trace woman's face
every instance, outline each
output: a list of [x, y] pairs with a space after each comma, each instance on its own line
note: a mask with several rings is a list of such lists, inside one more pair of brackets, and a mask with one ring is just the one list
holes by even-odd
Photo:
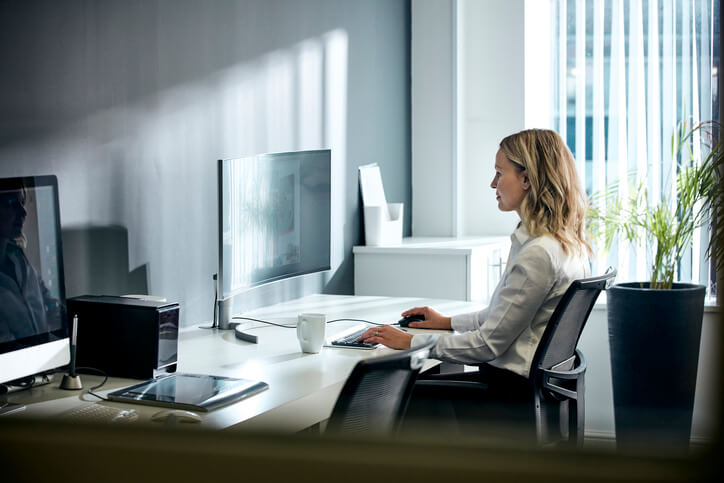
[[22, 233], [23, 226], [27, 213], [24, 206], [24, 197], [22, 191], [13, 191], [0, 193], [0, 239], [14, 239], [20, 237]]
[[522, 203], [530, 188], [530, 184], [527, 175], [526, 171], [519, 171], [515, 164], [510, 161], [500, 149], [499, 149], [496, 155], [495, 164], [495, 174], [491, 184], [491, 188], [495, 189], [499, 209], [504, 212], [511, 211], [516, 211], [520, 217], [520, 210]]

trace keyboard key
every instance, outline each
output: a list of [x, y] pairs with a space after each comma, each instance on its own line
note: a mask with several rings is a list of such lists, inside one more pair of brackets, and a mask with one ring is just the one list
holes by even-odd
[[331, 342], [331, 345], [347, 347], [369, 348], [373, 348], [380, 344], [374, 343], [365, 343], [358, 341], [359, 337], [368, 329], [364, 328], [360, 330], [353, 333], [340, 338]]
[[64, 420], [94, 423], [125, 423], [133, 421], [137, 419], [138, 415], [134, 409], [121, 409], [105, 406], [98, 404], [87, 404], [64, 412], [61, 416]]

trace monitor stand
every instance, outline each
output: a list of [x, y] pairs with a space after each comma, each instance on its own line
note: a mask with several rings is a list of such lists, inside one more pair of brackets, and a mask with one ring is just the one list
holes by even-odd
[[218, 299], [217, 303], [218, 319], [217, 323], [217, 327], [222, 330], [229, 330], [235, 328], [231, 325], [232, 321], [232, 317], [231, 313], [233, 302], [231, 298], [225, 299]]
[[0, 384], [0, 415], [4, 415], [14, 413], [25, 409], [25, 405], [21, 404], [13, 403], [7, 401], [7, 395], [10, 393], [31, 389], [36, 386], [48, 384], [52, 381], [52, 376], [45, 374], [38, 374], [28, 377]]

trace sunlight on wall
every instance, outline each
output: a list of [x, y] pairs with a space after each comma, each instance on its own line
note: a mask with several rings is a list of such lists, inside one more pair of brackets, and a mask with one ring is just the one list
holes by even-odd
[[[128, 229], [129, 271], [147, 264], [149, 292], [185, 302], [184, 320], [208, 320], [213, 296], [212, 274], [217, 271], [217, 160], [270, 152], [328, 148], [332, 150], [332, 271], [275, 288], [277, 293], [260, 295], [269, 298], [296, 296], [322, 291], [343, 260], [346, 182], [346, 161], [348, 37], [344, 30], [333, 30], [282, 49], [278, 49], [179, 85], [121, 102], [112, 108], [95, 113], [33, 142], [6, 148], [4, 153], [33, 170], [35, 165], [58, 174], [61, 200], [61, 216], [64, 227], [97, 226], [122, 226]], [[159, 59], [157, 67], [160, 87], [173, 84]]]
[[324, 131], [325, 139], [331, 148], [332, 169], [331, 190], [331, 199], [332, 203], [331, 216], [332, 235], [331, 240], [331, 257], [332, 269], [329, 276], [337, 269], [344, 256], [344, 240], [342, 236], [344, 220], [344, 208], [346, 197], [345, 187], [347, 183], [346, 157], [347, 147], [346, 141], [347, 131], [347, 92], [348, 38], [346, 32], [339, 30], [335, 30], [325, 36], [325, 91], [326, 95], [324, 115]]
[[297, 58], [298, 84], [297, 97], [299, 101], [299, 106], [297, 118], [297, 132], [298, 148], [304, 150], [317, 148], [323, 146], [324, 134], [324, 72], [324, 45], [320, 38], [303, 42], [299, 45]]
[[347, 184], [346, 159], [346, 141], [348, 38], [344, 30], [334, 30], [318, 38], [308, 39], [287, 49], [274, 51], [253, 62], [231, 68], [219, 74], [216, 87], [207, 94], [220, 96], [219, 103], [223, 111], [223, 140], [224, 152], [220, 154], [221, 158], [237, 157], [269, 152], [330, 148], [332, 152], [332, 274], [343, 260], [344, 241], [341, 237]]

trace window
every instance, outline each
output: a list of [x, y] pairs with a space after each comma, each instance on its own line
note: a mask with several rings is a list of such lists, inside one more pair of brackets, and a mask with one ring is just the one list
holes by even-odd
[[[608, 184], [633, 172], [648, 182], [650, 195], [657, 201], [663, 192], [673, 189], [671, 174], [676, 165], [671, 152], [672, 135], [679, 121], [696, 122], [718, 119], [719, 9], [719, 0], [551, 0], [551, 49], [554, 53], [552, 74], [553, 126], [567, 142], [577, 161], [580, 174], [588, 195], [601, 190]], [[620, 243], [605, 260], [600, 260], [593, 272], [602, 272], [609, 263], [619, 268], [619, 281], [646, 280], [652, 251], [643, 246], [627, 247]], [[694, 246], [680, 262], [678, 280], [703, 283], [711, 289], [715, 280], [712, 265], [704, 260], [709, 238], [708, 230], [702, 230], [694, 237]]]

